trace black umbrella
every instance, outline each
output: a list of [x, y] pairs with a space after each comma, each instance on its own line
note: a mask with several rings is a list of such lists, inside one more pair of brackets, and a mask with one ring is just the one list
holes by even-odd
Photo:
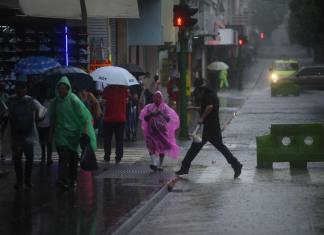
[[125, 65], [119, 65], [119, 67], [121, 67], [127, 70], [136, 77], [145, 75], [146, 74], [140, 66], [136, 64], [129, 64]]
[[50, 70], [45, 73], [43, 77], [43, 83], [46, 83], [51, 90], [55, 90], [56, 87], [58, 82], [62, 77], [62, 76], [66, 76], [69, 80], [71, 84], [73, 91], [77, 92], [85, 89], [90, 91], [93, 92], [96, 90], [95, 87], [95, 83], [90, 75], [83, 70], [79, 68], [75, 67], [61, 67], [63, 68], [58, 68]]

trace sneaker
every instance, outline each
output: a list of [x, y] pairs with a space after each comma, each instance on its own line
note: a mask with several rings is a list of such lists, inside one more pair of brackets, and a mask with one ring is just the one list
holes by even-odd
[[117, 164], [121, 162], [122, 157], [115, 157], [115, 160]]
[[187, 169], [182, 168], [174, 173], [179, 176], [180, 176], [188, 174], [189, 170]]
[[110, 156], [104, 155], [104, 161], [109, 162], [110, 162]]
[[241, 174], [241, 172], [243, 165], [239, 163], [234, 169], [234, 177], [235, 179], [239, 177]]
[[156, 169], [161, 172], [163, 171], [163, 167], [161, 166]]
[[154, 172], [158, 170], [157, 166], [156, 166], [152, 164], [150, 165], [150, 169], [154, 171]]

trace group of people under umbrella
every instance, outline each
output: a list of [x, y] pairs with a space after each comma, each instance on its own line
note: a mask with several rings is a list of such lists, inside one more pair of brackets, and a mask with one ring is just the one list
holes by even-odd
[[[137, 79], [125, 69], [117, 66], [102, 67], [91, 73], [91, 77], [85, 72], [75, 68], [62, 68], [56, 65], [51, 70], [44, 73], [48, 78], [41, 81], [16, 81], [15, 86], [15, 95], [1, 99], [2, 105], [7, 108], [11, 132], [12, 151], [17, 180], [15, 188], [20, 190], [24, 184], [27, 189], [31, 188], [31, 177], [34, 154], [33, 149], [33, 131], [34, 123], [38, 121], [38, 129], [42, 151], [42, 163], [44, 163], [47, 151], [47, 163], [52, 164], [51, 154], [52, 148], [51, 143], [54, 143], [59, 156], [57, 185], [62, 189], [75, 188], [77, 178], [78, 156], [79, 146], [89, 146], [93, 153], [98, 146], [95, 131], [96, 119], [100, 114], [99, 108], [92, 110], [93, 104], [97, 101], [88, 91], [95, 88], [93, 81], [109, 85], [102, 92], [101, 97], [105, 101], [103, 121], [105, 161], [110, 161], [112, 136], [115, 135], [116, 141], [116, 151], [115, 160], [118, 164], [123, 158], [123, 140], [125, 124], [127, 118], [126, 111], [129, 95], [128, 87], [139, 84]], [[164, 102], [162, 92], [157, 89], [154, 93], [152, 103], [146, 105], [139, 113], [143, 134], [152, 162], [150, 168], [154, 171], [163, 170], [162, 165], [165, 156], [177, 159], [180, 154], [180, 149], [176, 142], [175, 132], [179, 127], [179, 119], [177, 113]], [[176, 173], [180, 175], [188, 173], [191, 162], [206, 142], [211, 141], [224, 155], [235, 171], [235, 177], [239, 176], [242, 166], [238, 161], [229, 151], [222, 141], [218, 117], [218, 102], [217, 97], [205, 91], [202, 95], [201, 117], [200, 124], [204, 123], [207, 129], [204, 128], [202, 143], [193, 143], [183, 162], [180, 170]], [[22, 157], [24, 153], [26, 158], [25, 170], [22, 166]], [[79, 97], [73, 92], [76, 90], [82, 91]], [[36, 66], [28, 65], [36, 74]], [[4, 93], [0, 86], [1, 98]], [[216, 125], [214, 122], [218, 123], [217, 128], [211, 128]], [[28, 75], [27, 69], [23, 72]], [[211, 134], [210, 129], [216, 132]], [[56, 94], [53, 98], [52, 91]]]

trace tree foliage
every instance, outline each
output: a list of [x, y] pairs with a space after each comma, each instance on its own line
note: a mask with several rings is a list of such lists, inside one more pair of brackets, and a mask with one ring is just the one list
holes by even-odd
[[315, 47], [319, 45], [324, 45], [324, 0], [291, 0], [289, 5], [290, 9], [289, 26], [289, 35], [291, 41], [309, 47]]
[[272, 31], [278, 27], [283, 21], [285, 16], [288, 12], [288, 0], [251, 0], [250, 3], [250, 10], [252, 17], [251, 16], [252, 24], [256, 26], [257, 26], [258, 29], [264, 32], [268, 35], [270, 35]]

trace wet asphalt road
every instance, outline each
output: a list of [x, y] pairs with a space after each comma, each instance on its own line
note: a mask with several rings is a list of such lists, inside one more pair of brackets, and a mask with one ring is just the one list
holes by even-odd
[[274, 170], [262, 170], [256, 169], [256, 144], [255, 137], [268, 132], [272, 123], [307, 123], [324, 121], [324, 91], [303, 91], [299, 97], [271, 97], [268, 78], [268, 69], [270, 65], [272, 56], [277, 56], [284, 52], [293, 56], [297, 56], [305, 63], [310, 60], [305, 57], [306, 53], [298, 47], [289, 45], [285, 31], [285, 24], [274, 33], [272, 42], [265, 46], [256, 64], [251, 70], [256, 83], [246, 84], [246, 93], [219, 94], [232, 97], [240, 97], [245, 102], [239, 109], [235, 117], [223, 132], [224, 142], [244, 165], [241, 177], [237, 180], [233, 180], [233, 171], [221, 155], [210, 144], [205, 147], [194, 161], [189, 175], [178, 182], [172, 192], [167, 195], [142, 221], [138, 226], [134, 228], [131, 234], [245, 234], [249, 235], [278, 234], [324, 234], [324, 163], [308, 163], [308, 170], [298, 170], [290, 169], [287, 163], [274, 164]]

